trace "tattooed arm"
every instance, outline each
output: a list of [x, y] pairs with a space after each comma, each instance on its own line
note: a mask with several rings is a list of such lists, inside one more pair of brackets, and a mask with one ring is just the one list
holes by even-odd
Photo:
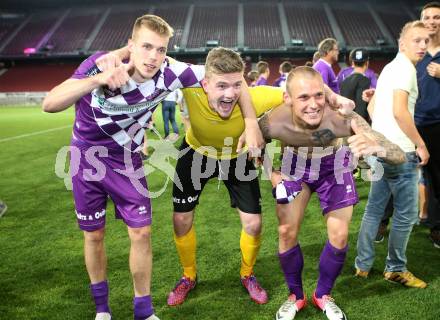
[[321, 129], [311, 132], [305, 132], [295, 128], [292, 122], [292, 115], [290, 107], [285, 104], [264, 115], [259, 121], [259, 125], [263, 135], [264, 140], [269, 143], [272, 139], [276, 139], [290, 146], [303, 147], [328, 146], [336, 137], [332, 130], [328, 129]]
[[260, 129], [262, 133], [263, 138], [266, 143], [270, 143], [272, 140], [272, 138], [270, 134], [269, 121], [269, 117], [267, 112], [263, 117], [260, 118], [258, 122]]
[[395, 165], [404, 163], [406, 160], [405, 154], [400, 147], [390, 141], [382, 134], [373, 130], [365, 120], [355, 112], [353, 112], [345, 117], [345, 124], [355, 134], [347, 139], [349, 146], [356, 157], [371, 155], [375, 155], [390, 164], [394, 164]]

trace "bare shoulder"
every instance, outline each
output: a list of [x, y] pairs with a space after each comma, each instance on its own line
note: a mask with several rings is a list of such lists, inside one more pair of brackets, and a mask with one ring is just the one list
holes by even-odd
[[353, 126], [355, 125], [357, 131], [361, 132], [369, 132], [372, 130], [370, 126], [367, 121], [354, 111], [351, 111], [343, 115], [337, 111], [332, 110], [328, 112], [331, 112], [327, 126], [328, 127], [332, 126], [335, 133], [337, 137], [344, 137], [349, 136], [353, 134]]
[[272, 110], [267, 113], [260, 119], [259, 124], [261, 130], [263, 134], [263, 136], [267, 141], [271, 139], [279, 139], [279, 133], [285, 130], [286, 126], [292, 123], [292, 117], [290, 108], [284, 104]]
[[350, 114], [343, 115], [336, 110], [334, 110], [327, 105], [325, 109], [324, 113], [319, 129], [325, 129], [330, 130], [333, 134], [335, 138], [339, 138], [349, 136], [352, 134], [351, 127], [351, 122], [353, 118], [357, 115], [353, 112], [348, 113]]

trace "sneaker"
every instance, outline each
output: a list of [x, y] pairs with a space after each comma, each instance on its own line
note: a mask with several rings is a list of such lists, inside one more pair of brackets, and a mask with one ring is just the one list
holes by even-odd
[[391, 282], [400, 283], [408, 287], [419, 288], [426, 288], [427, 284], [423, 281], [414, 276], [411, 272], [408, 271], [404, 272], [389, 272], [385, 271], [384, 274], [384, 279]]
[[0, 217], [2, 217], [6, 212], [8, 207], [7, 206], [3, 201], [0, 201]]
[[96, 314], [95, 320], [111, 320], [111, 314], [107, 312], [101, 312]]
[[174, 143], [175, 142], [179, 139], [179, 134], [175, 133], [173, 133], [168, 136], [170, 142]]
[[266, 291], [261, 287], [256, 278], [252, 273], [250, 276], [246, 276], [241, 278], [241, 282], [245, 288], [246, 288], [249, 293], [251, 299], [255, 302], [259, 304], [264, 304], [268, 302], [268, 296]]
[[358, 277], [363, 278], [367, 278], [369, 273], [368, 271], [364, 271], [358, 268], [356, 268], [355, 276]]
[[145, 319], [146, 320], [160, 320], [158, 317], [153, 314], [154, 315], [152, 315]]
[[378, 243], [383, 242], [387, 229], [387, 224], [381, 222], [379, 226], [377, 234], [374, 240], [375, 243]]
[[331, 296], [327, 295], [323, 295], [320, 299], [316, 297], [316, 292], [314, 292], [312, 299], [313, 304], [325, 314], [329, 320], [346, 320], [347, 318], [343, 311], [337, 306], [334, 300]]
[[170, 306], [175, 306], [183, 303], [185, 300], [190, 290], [194, 288], [196, 284], [196, 283], [195, 279], [194, 281], [187, 277], [183, 276], [178, 282], [174, 288], [169, 294], [167, 300], [167, 304]]
[[291, 294], [288, 298], [281, 306], [276, 314], [276, 320], [293, 320], [295, 317], [296, 313], [305, 307], [307, 303], [305, 295], [303, 299], [297, 300], [295, 294]]
[[432, 230], [430, 234], [429, 235], [430, 240], [432, 241], [435, 248], [439, 248], [440, 250], [440, 231], [438, 230]]

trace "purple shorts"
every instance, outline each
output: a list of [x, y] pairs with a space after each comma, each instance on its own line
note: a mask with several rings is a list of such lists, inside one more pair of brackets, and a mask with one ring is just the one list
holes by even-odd
[[324, 214], [335, 210], [353, 205], [359, 202], [358, 196], [352, 172], [353, 170], [352, 155], [348, 148], [342, 147], [337, 150], [335, 154], [309, 159], [304, 158], [290, 151], [286, 152], [283, 158], [282, 171], [284, 175], [289, 176], [291, 181], [298, 183], [298, 188], [301, 188], [301, 183], [305, 183], [312, 191], [317, 193]]
[[77, 219], [80, 229], [87, 231], [93, 231], [103, 228], [105, 224], [107, 198], [109, 197], [113, 200], [115, 207], [115, 215], [117, 219], [123, 219], [127, 226], [135, 228], [151, 225], [152, 215], [151, 203], [148, 196], [147, 183], [143, 170], [142, 161], [139, 154], [130, 154], [127, 168], [124, 162], [124, 154], [111, 152], [103, 147], [79, 147], [71, 145], [71, 153], [70, 170], [72, 177], [73, 194]]

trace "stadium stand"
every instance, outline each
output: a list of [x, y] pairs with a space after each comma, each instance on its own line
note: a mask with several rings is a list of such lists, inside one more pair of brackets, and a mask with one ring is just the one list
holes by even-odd
[[395, 6], [380, 5], [375, 7], [375, 11], [376, 10], [394, 38], [394, 39], [398, 39], [399, 35], [401, 29], [405, 23], [412, 19], [406, 11], [396, 10]]
[[[161, 16], [173, 26], [175, 33], [168, 46], [169, 54], [182, 60], [201, 64], [206, 54], [208, 40], [215, 40], [222, 46], [241, 49], [247, 63], [247, 72], [259, 59], [269, 61], [271, 71], [270, 84], [278, 77], [278, 65], [286, 59], [297, 65], [303, 65], [311, 56], [320, 40], [329, 37], [336, 37], [341, 43], [340, 62], [353, 46], [368, 46], [371, 53], [370, 67], [378, 73], [398, 49], [396, 43], [379, 44], [377, 39], [397, 37], [401, 27], [405, 22], [418, 17], [421, 4], [415, 1], [399, 2], [399, 11], [393, 1], [385, 4], [374, 0], [357, 3], [335, 1], [301, 0], [282, 1], [244, 0], [237, 2], [226, 0], [221, 5], [199, 1], [168, 1], [152, 0], [147, 3], [139, 1], [129, 5], [109, 1], [91, 6], [74, 5], [73, 0], [60, 9], [60, 6], [34, 9], [21, 7], [5, 10], [0, 6], [0, 64], [5, 65], [8, 71], [0, 73], [0, 92], [32, 92], [47, 91], [54, 85], [67, 78], [81, 61], [88, 55], [99, 50], [111, 50], [124, 46], [131, 34], [133, 21], [142, 14], [151, 13]], [[35, 48], [35, 54], [24, 54], [23, 48]], [[300, 40], [301, 44], [295, 46], [292, 40]], [[336, 74], [341, 66], [335, 64]]]
[[71, 11], [62, 23], [57, 29], [50, 39], [50, 42], [53, 46], [52, 53], [67, 54], [80, 51], [83, 48], [88, 37], [96, 25], [96, 21], [100, 15], [100, 9], [79, 9]]
[[207, 41], [212, 40], [218, 41], [218, 44], [225, 47], [237, 47], [237, 41], [238, 8], [237, 5], [218, 5], [214, 6], [195, 6], [190, 32], [191, 37], [189, 37], [187, 47], [190, 48], [204, 48]]
[[44, 36], [51, 28], [54, 25], [61, 14], [61, 10], [51, 10], [49, 11], [43, 11], [37, 12], [32, 15], [30, 19], [24, 27], [19, 31], [15, 37], [4, 49], [1, 53], [3, 55], [23, 55], [23, 50], [26, 48], [34, 48], [37, 46]]
[[244, 5], [244, 22], [245, 46], [254, 49], [278, 49], [284, 46], [283, 36], [282, 36], [280, 20], [276, 3], [253, 3]]
[[77, 66], [77, 64], [49, 64], [44, 66], [38, 65], [26, 65], [16, 66], [10, 69], [0, 77], [0, 92], [44, 91], [48, 91], [56, 85], [70, 77]]
[[100, 50], [110, 50], [118, 48], [125, 45], [128, 39], [131, 35], [133, 23], [137, 17], [148, 12], [148, 8], [144, 7], [123, 6], [119, 7], [114, 6], [109, 9], [111, 10], [101, 29], [100, 29], [89, 50], [93, 52]]
[[2, 43], [7, 40], [10, 34], [19, 27], [24, 20], [26, 16], [25, 14], [4, 14], [0, 19], [0, 43]]
[[33, 105], [40, 104], [48, 91], [66, 79], [69, 78], [78, 65], [76, 64], [46, 64], [44, 65], [22, 65], [11, 68], [0, 75], [0, 106], [15, 105]]
[[[349, 47], [358, 46], [366, 46], [380, 51], [385, 47], [377, 42], [388, 33], [396, 37], [401, 26], [404, 22], [417, 17], [418, 7], [411, 3], [398, 6], [403, 10], [395, 10], [396, 4], [377, 4], [372, 0], [360, 3], [328, 2], [329, 6], [320, 1], [297, 0], [293, 1], [244, 1], [240, 3], [230, 1], [220, 4], [184, 1], [175, 2], [171, 4], [153, 0], [146, 5], [137, 3], [130, 5], [95, 5], [91, 7], [66, 7], [62, 10], [50, 9], [36, 11], [30, 15], [24, 10], [13, 16], [0, 13], [0, 40], [6, 40], [16, 32], [14, 37], [0, 53], [0, 57], [25, 56], [22, 49], [30, 47], [35, 48], [38, 44], [37, 54], [55, 55], [78, 55], [83, 56], [98, 50], [110, 50], [124, 45], [131, 33], [132, 22], [136, 17], [149, 12], [163, 17], [175, 28], [175, 34], [168, 47], [169, 51], [181, 53], [186, 51], [204, 53], [207, 40], [216, 40], [223, 46], [236, 48], [244, 46], [244, 51], [254, 52], [258, 50], [277, 52], [285, 49], [312, 52], [321, 39], [328, 37], [338, 37], [335, 27], [340, 29], [342, 33], [340, 41]], [[365, 3], [370, 3], [383, 23], [382, 30]], [[303, 41], [300, 46], [289, 45], [291, 40]], [[388, 44], [387, 48], [396, 49], [396, 43]], [[331, 19], [330, 14], [334, 15], [336, 21]], [[330, 13], [325, 8], [331, 8]]]
[[[316, 46], [323, 38], [334, 37], [331, 27], [325, 12], [323, 9], [322, 4], [310, 2], [286, 2], [284, 5], [290, 34], [292, 39], [298, 39], [303, 41], [304, 45], [311, 46]], [[313, 20], [313, 27], [310, 26]]]
[[182, 4], [184, 5], [157, 7], [153, 13], [165, 19], [174, 29], [174, 36], [170, 40], [168, 47], [168, 51], [173, 51], [177, 49], [180, 45], [182, 38], [185, 26], [186, 18], [188, 13], [189, 5]]
[[332, 9], [346, 41], [347, 45], [356, 47], [361, 46], [369, 46], [373, 47], [377, 46], [377, 39], [384, 39], [384, 36], [366, 7], [363, 3], [353, 4], [344, 3], [344, 6], [332, 5]]

